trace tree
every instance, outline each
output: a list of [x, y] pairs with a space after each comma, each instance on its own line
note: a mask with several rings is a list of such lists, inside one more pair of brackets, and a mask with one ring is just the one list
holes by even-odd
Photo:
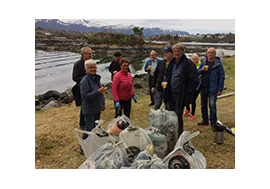
[[143, 35], [143, 28], [144, 30], [143, 26], [142, 28], [137, 27], [133, 27], [133, 29], [132, 29], [135, 35], [139, 36], [140, 37], [144, 36]]

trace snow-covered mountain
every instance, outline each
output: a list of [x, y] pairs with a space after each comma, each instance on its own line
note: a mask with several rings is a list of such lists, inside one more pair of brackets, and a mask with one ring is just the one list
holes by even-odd
[[[104, 22], [92, 20], [80, 19], [69, 19], [71, 20], [65, 19], [36, 19], [35, 22], [35, 27], [39, 27], [47, 29], [64, 30], [68, 30], [86, 32], [101, 32], [105, 30], [105, 29], [110, 32], [114, 33], [118, 33], [129, 34], [127, 35], [133, 34], [133, 32], [132, 28], [136, 26], [132, 25], [127, 25], [121, 24], [113, 25], [108, 23], [107, 24], [105, 19]], [[175, 30], [166, 30], [159, 28], [147, 28], [145, 27], [143, 31], [144, 36], [151, 36], [161, 34], [189, 34], [188, 32]]]

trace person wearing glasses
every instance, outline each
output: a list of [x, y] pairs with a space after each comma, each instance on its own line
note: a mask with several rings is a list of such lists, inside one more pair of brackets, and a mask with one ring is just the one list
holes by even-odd
[[[83, 78], [80, 83], [80, 88], [82, 99], [82, 112], [84, 116], [85, 126], [85, 131], [89, 131], [90, 132], [95, 126], [95, 121], [100, 119], [101, 110], [102, 111], [106, 110], [105, 109], [105, 102], [103, 94], [106, 92], [106, 87], [103, 87], [100, 81], [101, 77], [100, 75], [96, 74], [97, 69], [97, 65], [95, 61], [92, 59], [84, 61], [85, 66], [86, 74]], [[82, 137], [82, 139], [86, 139], [88, 135], [84, 133]]]
[[130, 61], [126, 58], [121, 58], [119, 64], [121, 68], [119, 72], [115, 74], [113, 78], [112, 89], [112, 93], [115, 104], [115, 118], [122, 115], [122, 111], [124, 108], [124, 115], [125, 115], [129, 118], [130, 118], [131, 106], [131, 98], [133, 99], [136, 104], [138, 102], [137, 101], [135, 97], [135, 94], [133, 89], [132, 78], [131, 74], [128, 72]]
[[[80, 107], [82, 102], [80, 88], [80, 83], [82, 79], [86, 74], [86, 71], [84, 65], [85, 61], [91, 59], [92, 57], [92, 49], [88, 47], [85, 47], [81, 48], [81, 59], [76, 62], [73, 67], [73, 71], [72, 76], [73, 81], [77, 83], [73, 86], [72, 90], [75, 101], [76, 106]], [[82, 130], [84, 130], [85, 125], [83, 113], [82, 115], [82, 108], [80, 111], [80, 116], [79, 125]]]

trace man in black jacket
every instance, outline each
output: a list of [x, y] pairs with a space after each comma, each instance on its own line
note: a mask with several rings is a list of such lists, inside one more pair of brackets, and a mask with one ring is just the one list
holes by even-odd
[[[79, 86], [82, 79], [86, 74], [86, 72], [84, 64], [85, 61], [91, 59], [92, 57], [92, 49], [88, 47], [83, 47], [81, 50], [81, 59], [77, 61], [74, 65], [73, 69], [72, 78], [76, 83], [72, 90], [76, 104], [76, 106], [80, 106], [82, 101], [81, 99], [80, 86]], [[80, 128], [84, 130], [85, 125], [84, 118], [84, 117], [81, 109], [80, 114], [80, 120], [79, 122]]]
[[121, 68], [119, 64], [119, 60], [121, 59], [121, 53], [119, 52], [115, 52], [114, 55], [114, 59], [109, 66], [109, 71], [111, 74], [111, 81], [113, 81], [113, 76], [118, 72], [122, 69]]
[[[156, 110], [160, 108], [162, 104], [162, 102], [164, 98], [164, 92], [165, 94], [162, 84], [163, 80], [164, 82], [166, 70], [170, 63], [173, 58], [173, 51], [171, 46], [169, 46], [163, 49], [164, 55], [164, 59], [158, 63], [154, 73], [154, 79], [151, 88], [151, 92], [154, 93], [155, 93], [155, 105], [154, 109]], [[165, 109], [168, 110], [168, 103], [165, 104]]]
[[197, 68], [192, 61], [188, 59], [184, 53], [184, 47], [182, 43], [178, 43], [173, 46], [174, 57], [166, 71], [166, 79], [168, 83], [165, 93], [165, 103], [168, 102], [169, 104], [169, 110], [173, 111], [177, 114], [178, 118], [179, 126], [178, 133], [179, 137], [183, 131], [183, 121], [182, 117], [184, 106], [190, 104], [192, 100], [192, 95], [196, 89], [199, 83], [198, 76]]

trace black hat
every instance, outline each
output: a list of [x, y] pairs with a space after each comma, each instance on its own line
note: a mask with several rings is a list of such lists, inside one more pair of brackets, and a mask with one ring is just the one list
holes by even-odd
[[114, 55], [116, 57], [120, 57], [121, 55], [121, 53], [119, 52], [115, 52]]
[[169, 46], [165, 48], [164, 48], [163, 52], [173, 52], [172, 48], [173, 47]]

